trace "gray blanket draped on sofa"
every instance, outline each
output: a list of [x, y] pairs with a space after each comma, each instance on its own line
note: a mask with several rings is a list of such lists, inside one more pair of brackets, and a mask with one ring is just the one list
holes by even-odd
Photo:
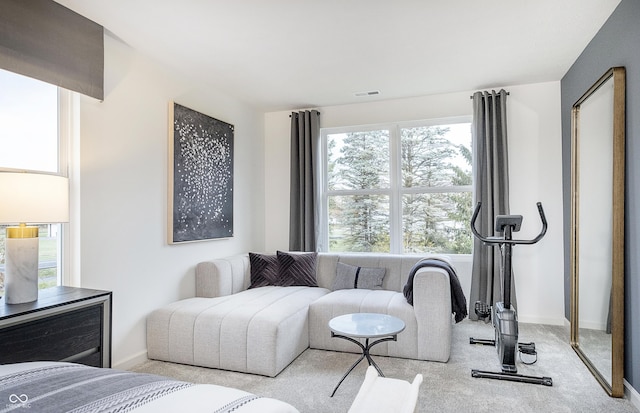
[[435, 267], [444, 269], [448, 272], [451, 286], [451, 298], [452, 312], [455, 316], [456, 323], [462, 321], [468, 314], [466, 298], [464, 294], [455, 269], [447, 262], [439, 259], [430, 258], [418, 261], [411, 270], [408, 278], [407, 283], [403, 289], [403, 293], [409, 304], [413, 305], [413, 281], [415, 274], [420, 268], [427, 267]]

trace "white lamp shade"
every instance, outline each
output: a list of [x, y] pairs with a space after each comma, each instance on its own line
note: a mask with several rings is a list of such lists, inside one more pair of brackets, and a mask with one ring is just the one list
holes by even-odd
[[25, 223], [56, 223], [69, 221], [69, 185], [68, 178], [62, 176], [42, 174], [2, 172], [0, 176], [0, 223], [10, 224]]

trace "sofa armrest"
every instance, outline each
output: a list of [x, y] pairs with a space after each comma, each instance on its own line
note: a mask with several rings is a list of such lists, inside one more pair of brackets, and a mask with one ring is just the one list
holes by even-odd
[[225, 258], [216, 259], [209, 261], [198, 263], [195, 270], [196, 280], [196, 297], [215, 297], [224, 296], [239, 292], [247, 289], [250, 281], [250, 268], [248, 255], [244, 254]]
[[451, 290], [449, 276], [446, 270], [433, 267], [423, 267], [416, 272], [413, 282], [413, 304], [418, 327], [418, 352], [419, 358], [446, 362], [449, 358], [452, 338], [452, 319]]

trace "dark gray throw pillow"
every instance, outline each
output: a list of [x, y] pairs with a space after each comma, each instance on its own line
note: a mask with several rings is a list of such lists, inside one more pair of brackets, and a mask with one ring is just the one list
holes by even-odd
[[332, 286], [332, 290], [347, 289], [382, 289], [383, 280], [386, 273], [386, 268], [379, 268], [354, 266], [338, 262], [336, 269], [336, 276]]
[[317, 287], [316, 272], [316, 263], [317, 253], [290, 253], [277, 251], [277, 256], [279, 267], [278, 281], [277, 285], [284, 286], [302, 286]]
[[254, 288], [272, 285], [278, 285], [279, 264], [276, 254], [268, 255], [249, 252], [250, 266], [250, 274], [251, 276], [249, 289]]

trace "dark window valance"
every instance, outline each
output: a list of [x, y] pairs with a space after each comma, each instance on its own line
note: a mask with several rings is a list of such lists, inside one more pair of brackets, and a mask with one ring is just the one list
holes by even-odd
[[51, 0], [0, 0], [0, 68], [34, 78], [102, 100], [104, 96], [104, 46], [103, 27]]

